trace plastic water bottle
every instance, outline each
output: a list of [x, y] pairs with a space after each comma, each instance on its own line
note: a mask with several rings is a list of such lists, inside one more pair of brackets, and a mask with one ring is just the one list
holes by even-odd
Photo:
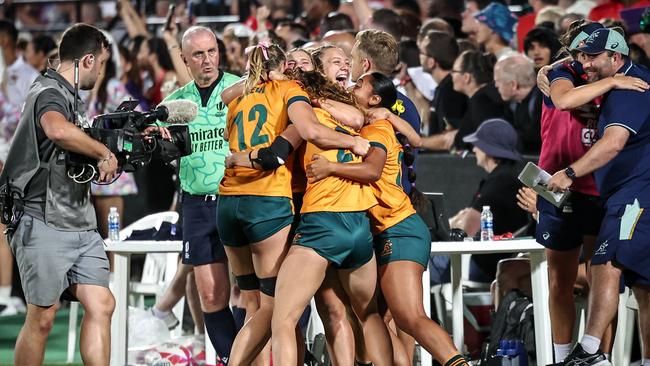
[[119, 241], [120, 222], [119, 218], [119, 214], [116, 207], [110, 207], [110, 211], [108, 217], [108, 234], [109, 240], [114, 241]]
[[484, 206], [481, 215], [481, 241], [489, 241], [493, 240], [493, 216], [490, 210], [490, 206]]

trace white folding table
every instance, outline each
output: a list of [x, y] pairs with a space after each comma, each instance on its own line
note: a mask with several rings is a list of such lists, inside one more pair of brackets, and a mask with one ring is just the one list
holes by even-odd
[[[553, 355], [550, 316], [548, 308], [548, 278], [547, 265], [544, 248], [533, 239], [517, 239], [511, 240], [480, 242], [432, 242], [431, 255], [449, 255], [451, 262], [452, 308], [452, 333], [455, 346], [461, 351], [464, 343], [463, 312], [463, 288], [461, 278], [463, 271], [462, 255], [469, 254], [514, 253], [524, 252], [529, 253], [530, 258], [533, 299], [537, 361], [538, 366], [553, 363]], [[428, 275], [425, 279], [425, 290], [430, 288]]]

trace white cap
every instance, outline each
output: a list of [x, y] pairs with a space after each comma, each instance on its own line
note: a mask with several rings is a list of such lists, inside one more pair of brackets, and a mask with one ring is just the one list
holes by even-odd
[[483, 210], [490, 210], [490, 206], [483, 206]]
[[117, 207], [110, 207], [110, 211], [111, 213], [116, 212], [117, 212]]

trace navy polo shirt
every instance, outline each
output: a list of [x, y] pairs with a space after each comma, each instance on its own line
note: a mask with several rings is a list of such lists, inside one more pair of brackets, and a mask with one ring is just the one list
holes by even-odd
[[[615, 89], [606, 94], [601, 110], [598, 126], [600, 138], [607, 127], [616, 126], [626, 128], [630, 133], [629, 139], [621, 152], [607, 164], [594, 173], [601, 195], [607, 199], [607, 207], [633, 203], [636, 198], [642, 207], [650, 207], [650, 92], [641, 92]], [[628, 60], [618, 72], [650, 82], [650, 72], [647, 68], [635, 64]]]
[[[397, 111], [398, 116], [408, 122], [416, 132], [420, 133], [421, 123], [420, 116], [416, 106], [407, 96], [398, 91], [397, 96], [398, 104], [400, 100], [403, 107], [403, 112]], [[411, 190], [411, 184], [408, 178], [408, 165], [402, 160], [402, 186], [405, 192], [409, 194]], [[417, 158], [417, 150], [413, 147], [413, 153]], [[412, 167], [415, 169], [415, 162]]]

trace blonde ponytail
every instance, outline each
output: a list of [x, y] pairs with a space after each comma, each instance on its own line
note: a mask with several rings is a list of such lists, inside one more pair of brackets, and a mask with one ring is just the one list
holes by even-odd
[[287, 60], [283, 50], [277, 44], [269, 44], [265, 42], [261, 42], [254, 46], [248, 47], [244, 52], [248, 54], [247, 69], [248, 75], [244, 85], [244, 95], [250, 93], [258, 83], [268, 81], [263, 76], [276, 69]]

